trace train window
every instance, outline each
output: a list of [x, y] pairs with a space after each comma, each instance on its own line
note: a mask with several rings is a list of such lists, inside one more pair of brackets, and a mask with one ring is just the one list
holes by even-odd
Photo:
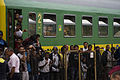
[[82, 18], [82, 36], [85, 37], [92, 37], [92, 17], [84, 16]]
[[99, 17], [99, 24], [98, 28], [99, 32], [98, 30], [99, 37], [107, 37], [108, 35], [108, 18], [103, 17]]
[[29, 13], [29, 27], [28, 30], [29, 28], [28, 32], [29, 36], [36, 34], [36, 14], [34, 12], [30, 12], [32, 13]]
[[44, 14], [43, 25], [43, 33], [44, 37], [56, 37], [56, 15], [54, 14]]
[[114, 18], [113, 27], [114, 25], [114, 37], [120, 37], [120, 18]]
[[64, 37], [75, 37], [75, 16], [71, 15], [64, 15]]

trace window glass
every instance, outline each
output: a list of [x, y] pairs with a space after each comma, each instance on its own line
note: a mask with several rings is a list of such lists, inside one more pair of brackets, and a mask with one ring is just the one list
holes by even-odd
[[114, 18], [113, 27], [114, 25], [114, 37], [120, 37], [120, 18]]
[[99, 37], [107, 37], [108, 35], [108, 18], [100, 17], [99, 20], [98, 25], [99, 23], [99, 28], [98, 26], [99, 32], [98, 30]]
[[74, 37], [75, 35], [75, 16], [69, 15], [64, 15], [64, 37]]
[[55, 37], [56, 35], [56, 15], [54, 14], [44, 14], [43, 25], [43, 31], [44, 37]]
[[92, 17], [83, 16], [82, 19], [82, 36], [85, 37], [91, 37], [92, 35]]
[[28, 29], [29, 36], [36, 34], [36, 15], [33, 11], [32, 13], [29, 13], [29, 31]]

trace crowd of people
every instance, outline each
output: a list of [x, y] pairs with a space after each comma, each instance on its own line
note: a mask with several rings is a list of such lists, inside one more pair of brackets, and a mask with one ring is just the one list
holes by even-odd
[[[8, 47], [7, 43], [2, 38], [3, 34], [1, 30], [0, 32], [0, 80], [65, 80], [65, 66], [67, 61], [67, 67], [68, 77], [67, 75], [68, 80], [78, 80], [79, 78], [78, 73], [79, 75], [79, 58], [78, 53], [80, 53], [81, 61], [81, 79], [84, 80], [95, 80], [95, 63], [94, 65], [95, 54], [96, 52], [96, 58], [97, 80], [120, 80], [120, 48], [117, 49], [113, 47], [112, 46], [110, 50], [110, 45], [106, 45], [106, 48], [102, 54], [100, 51], [100, 49], [104, 49], [97, 46], [96, 45], [94, 50], [92, 46], [92, 45], [87, 42], [84, 42], [83, 45], [85, 47], [81, 48], [77, 45], [72, 45], [70, 46], [70, 50], [77, 50], [74, 52], [66, 52], [69, 50], [69, 46], [68, 45], [64, 45], [61, 49], [60, 54], [57, 47], [55, 45], [53, 48], [51, 52], [45, 51], [47, 50], [42, 49], [41, 45], [39, 41], [40, 35], [38, 34], [33, 35], [28, 38], [24, 40], [21, 37], [17, 38], [16, 36], [17, 42], [17, 44], [14, 49]], [[114, 66], [117, 66], [115, 69]], [[117, 70], [117, 74], [116, 72]]]
[[[7, 43], [2, 38], [3, 34], [1, 30], [0, 33], [0, 80], [65, 80], [65, 68], [67, 62], [67, 79], [70, 80], [78, 80], [79, 78], [79, 73], [81, 73], [81, 80], [95, 80], [95, 66], [97, 71], [96, 77], [97, 75], [97, 80], [120, 80], [120, 55], [120, 48], [110, 47], [110, 45], [106, 45], [106, 49], [98, 47], [100, 46], [95, 46], [93, 50], [93, 48], [92, 45], [87, 42], [84, 42], [83, 45], [84, 47], [82, 48], [77, 45], [69, 45], [71, 46], [65, 45], [59, 50], [61, 50], [60, 52], [56, 46], [54, 46], [51, 52], [49, 52], [46, 50], [42, 49], [41, 45], [39, 41], [40, 35], [38, 34], [33, 35], [29, 37], [24, 40], [22, 39], [23, 33], [27, 31], [26, 29], [22, 30], [22, 24], [23, 16], [17, 13], [15, 15], [15, 20], [14, 22], [15, 24], [14, 39], [15, 37], [14, 44], [15, 42], [14, 49], [8, 47]], [[79, 72], [79, 57], [78, 53], [80, 53], [80, 60], [81, 72]], [[74, 52], [66, 52], [70, 49], [71, 50], [77, 50]], [[96, 67], [95, 64], [95, 52], [96, 54]], [[105, 50], [101, 53], [100, 49]]]

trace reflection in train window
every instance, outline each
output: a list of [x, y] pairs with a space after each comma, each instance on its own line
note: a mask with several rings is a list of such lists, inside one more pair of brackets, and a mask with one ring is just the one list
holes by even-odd
[[82, 36], [85, 37], [91, 37], [92, 35], [92, 17], [84, 16], [82, 18]]
[[36, 14], [34, 12], [30, 12], [32, 13], [29, 13], [29, 27], [28, 30], [29, 28], [28, 32], [29, 36], [36, 34]]
[[114, 37], [120, 37], [120, 18], [114, 18], [113, 26], [114, 28]]
[[44, 37], [56, 37], [56, 15], [54, 14], [44, 14], [43, 25], [43, 33]]
[[99, 24], [98, 29], [99, 31], [98, 30], [99, 37], [107, 37], [108, 35], [108, 18], [103, 17], [99, 17], [99, 23], [98, 21]]
[[74, 37], [75, 35], [75, 16], [69, 15], [64, 15], [64, 37]]

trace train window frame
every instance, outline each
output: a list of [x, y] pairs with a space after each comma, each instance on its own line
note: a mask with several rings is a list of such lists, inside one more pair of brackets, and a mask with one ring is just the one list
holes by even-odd
[[[98, 19], [98, 37], [103, 38], [107, 38], [109, 35], [109, 18], [106, 16], [99, 16]], [[101, 18], [106, 18], [107, 20], [107, 27], [106, 25], [107, 29], [108, 32], [107, 33], [107, 36], [100, 36], [99, 31], [99, 26], [100, 28], [99, 23], [99, 19]], [[105, 23], [104, 20], [103, 22]]]
[[[63, 34], [64, 38], [75, 38], [76, 36], [76, 15], [74, 14], [64, 14], [63, 17]], [[64, 22], [65, 16], [74, 16], [75, 20], [74, 24], [75, 23], [74, 25], [75, 27], [75, 36], [65, 36], [64, 34], [65, 24], [64, 26], [65, 23]]]
[[29, 14], [32, 13], [36, 15], [35, 20], [36, 20], [35, 25], [35, 33], [36, 35], [37, 25], [37, 16], [36, 12], [29, 12], [28, 15], [28, 36], [32, 36], [30, 35], [29, 34], [29, 23], [30, 25], [29, 20]]
[[[93, 36], [93, 16], [89, 15], [82, 15], [81, 20], [81, 34], [83, 38], [92, 38]], [[83, 36], [83, 24], [82, 23], [83, 17], [91, 17], [92, 19], [92, 24], [91, 22], [92, 26], [92, 35], [90, 36]]]
[[[43, 12], [42, 24], [43, 22], [42, 28], [42, 34], [44, 38], [56, 38], [57, 36], [57, 17], [56, 13], [49, 13], [45, 12], [44, 14]], [[56, 35], [54, 36], [44, 36], [44, 21], [43, 23], [44, 20], [44, 16], [45, 14], [50, 15], [55, 15], [56, 16], [55, 21], [56, 19], [56, 24], [55, 25], [56, 29], [55, 32], [56, 30]]]
[[114, 17], [113, 20], [113, 36], [115, 38], [120, 38], [120, 36], [116, 37], [118, 36], [115, 36], [115, 27], [119, 27], [120, 29], [120, 24], [120, 23], [117, 22], [119, 25], [119, 26], [114, 26], [114, 22], [115, 22], [114, 20], [117, 19], [119, 19], [120, 22], [120, 17]]

